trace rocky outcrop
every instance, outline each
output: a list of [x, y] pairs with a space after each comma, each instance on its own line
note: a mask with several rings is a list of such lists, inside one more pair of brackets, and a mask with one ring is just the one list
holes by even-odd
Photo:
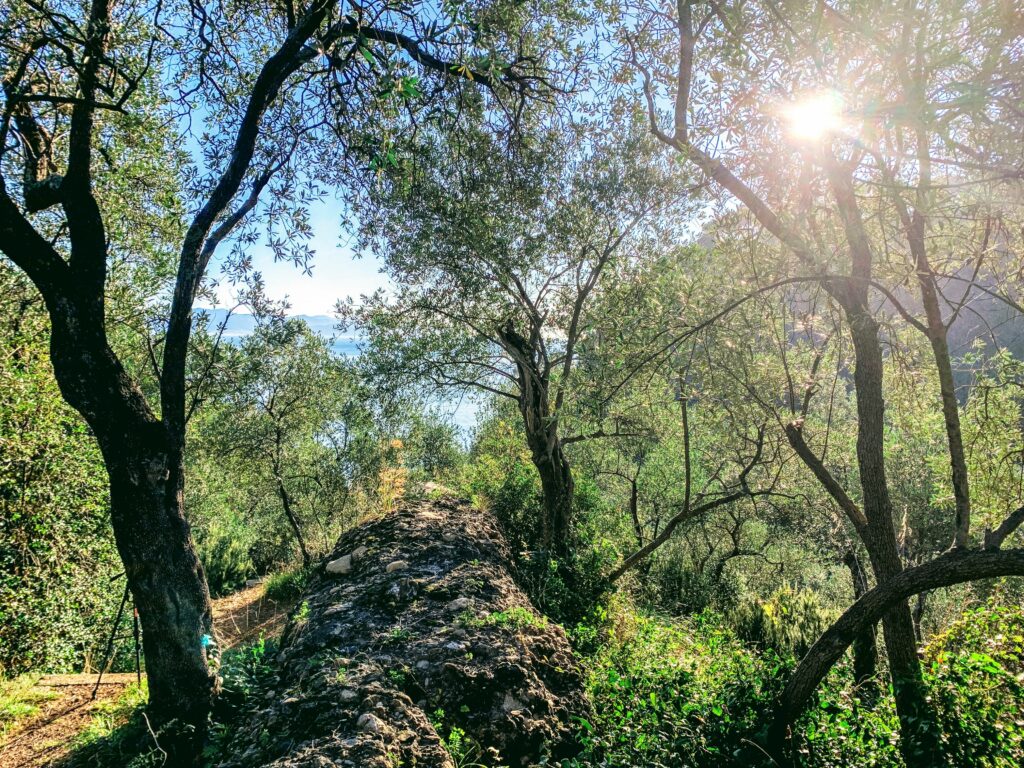
[[352, 530], [341, 538], [334, 553], [320, 568], [282, 637], [276, 682], [259, 709], [232, 741], [232, 756], [224, 768], [358, 766], [362, 768], [454, 768], [455, 764], [529, 766], [570, 755], [575, 749], [573, 717], [587, 714], [580, 673], [562, 629], [540, 617], [514, 582], [509, 550], [493, 516], [451, 499], [405, 503], [397, 512]]

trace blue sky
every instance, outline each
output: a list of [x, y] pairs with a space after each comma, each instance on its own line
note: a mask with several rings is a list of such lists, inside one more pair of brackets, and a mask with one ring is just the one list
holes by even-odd
[[[347, 235], [342, 230], [337, 201], [328, 199], [311, 206], [310, 217], [314, 235], [310, 244], [315, 253], [311, 267], [312, 275], [307, 275], [290, 263], [274, 261], [271, 250], [262, 243], [249, 249], [255, 268], [263, 274], [267, 295], [276, 300], [288, 300], [291, 306], [287, 313], [294, 315], [333, 315], [335, 302], [348, 296], [358, 298], [388, 284], [387, 278], [380, 272], [381, 262], [371, 254], [357, 259], [346, 243]], [[223, 282], [219, 289], [220, 306], [233, 306], [230, 286]], [[220, 261], [215, 261], [208, 272], [211, 278], [217, 279], [220, 274]], [[218, 253], [227, 254], [230, 250], [226, 242]]]

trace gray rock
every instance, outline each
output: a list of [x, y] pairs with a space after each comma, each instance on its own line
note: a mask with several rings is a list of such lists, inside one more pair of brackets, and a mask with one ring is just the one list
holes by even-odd
[[385, 569], [387, 573], [391, 573], [402, 570], [406, 569], [408, 566], [408, 562], [404, 560], [395, 560], [387, 565]]
[[326, 566], [326, 572], [332, 574], [348, 574], [352, 569], [352, 555], [349, 554], [328, 562]]
[[447, 604], [446, 609], [451, 612], [461, 612], [471, 607], [473, 603], [473, 599], [466, 597], [460, 597], [453, 600]]
[[384, 723], [375, 715], [371, 713], [364, 713], [357, 719], [357, 727], [362, 731], [379, 735], [384, 731], [385, 727]]

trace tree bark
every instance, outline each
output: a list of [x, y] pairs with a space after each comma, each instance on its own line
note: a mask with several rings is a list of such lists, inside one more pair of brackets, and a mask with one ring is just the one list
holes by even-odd
[[502, 344], [516, 362], [519, 393], [517, 400], [531, 457], [541, 479], [544, 509], [542, 524], [542, 545], [548, 550], [560, 555], [567, 553], [570, 539], [575, 485], [570, 465], [558, 432], [558, 416], [552, 409], [550, 394], [550, 370], [548, 364], [539, 362], [545, 358], [540, 348], [540, 325], [534, 325], [530, 340], [519, 334], [509, 322], [497, 331]]
[[212, 610], [205, 575], [193, 544], [183, 507], [184, 469], [184, 445], [170, 436], [165, 425], [152, 414], [142, 394], [106, 343], [102, 317], [88, 316], [89, 312], [103, 312], [101, 307], [63, 301], [59, 307], [49, 307], [52, 322], [51, 357], [57, 382], [66, 400], [84, 416], [97, 437], [110, 481], [111, 520], [115, 539], [142, 626], [151, 720], [155, 730], [177, 721], [173, 737], [162, 743], [174, 765], [188, 765], [198, 757], [212, 702], [220, 684], [208, 657], [208, 644], [213, 635]]
[[[877, 324], [862, 300], [850, 295], [857, 289], [852, 289], [846, 297], [846, 314], [850, 326], [855, 356], [854, 376], [858, 419], [857, 459], [867, 525], [863, 538], [878, 585], [888, 583], [903, 571], [893, 519], [884, 461], [884, 421], [883, 362]], [[894, 603], [882, 618], [884, 638], [896, 705], [901, 725], [901, 750], [907, 766], [936, 764], [938, 741], [930, 731], [935, 719], [925, 696], [911, 612], [907, 601]]]
[[178, 722], [172, 737], [164, 747], [173, 756], [173, 764], [189, 765], [200, 751], [206, 733], [207, 717], [220, 684], [208, 654], [213, 633], [212, 611], [204, 572], [193, 545], [181, 502], [182, 463], [160, 448], [139, 447], [129, 453], [122, 447], [104, 451], [110, 477], [112, 522], [119, 553], [122, 558], [143, 631], [142, 637], [149, 691], [149, 713], [155, 730]]
[[575, 486], [571, 468], [557, 435], [552, 436], [542, 429], [527, 433], [527, 441], [530, 448], [533, 462], [540, 476], [544, 506], [544, 517], [542, 533], [545, 547], [554, 552], [563, 553], [567, 550], [571, 526], [573, 500]]
[[[862, 699], [870, 704], [878, 698], [876, 625], [870, 625], [853, 640], [853, 667], [855, 684]], [[850, 548], [844, 556], [844, 562], [850, 571], [855, 601], [863, 597], [869, 590], [867, 576], [858, 556], [854, 550]]]
[[[770, 746], [777, 758], [783, 755], [788, 727], [803, 710], [814, 691], [832, 667], [858, 636], [897, 606], [906, 604], [909, 597], [927, 591], [975, 580], [1007, 576], [1024, 576], [1024, 549], [1000, 551], [955, 549], [948, 552], [923, 565], [907, 569], [871, 590], [847, 610], [814, 644], [793, 672], [781, 697], [776, 716], [769, 730]], [[912, 765], [943, 765], [941, 761], [928, 764], [915, 757]]]
[[278, 475], [276, 478], [277, 492], [283, 508], [285, 515], [294, 534], [302, 557], [304, 567], [308, 568], [311, 563], [311, 557], [303, 534], [299, 523], [293, 509], [291, 497], [286, 488], [282, 478]]

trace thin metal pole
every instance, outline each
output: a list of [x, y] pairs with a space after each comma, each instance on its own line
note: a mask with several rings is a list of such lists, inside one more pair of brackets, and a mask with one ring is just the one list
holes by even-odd
[[125, 589], [112, 629], [107, 645], [103, 661], [99, 669], [97, 681], [92, 693], [91, 699], [95, 700], [99, 689], [104, 671], [113, 650], [116, 635], [123, 613], [129, 594], [129, 585], [126, 583]]
[[138, 608], [133, 606], [133, 631], [135, 651], [136, 670], [137, 678], [137, 684], [141, 686], [141, 673], [140, 650], [140, 628]]

